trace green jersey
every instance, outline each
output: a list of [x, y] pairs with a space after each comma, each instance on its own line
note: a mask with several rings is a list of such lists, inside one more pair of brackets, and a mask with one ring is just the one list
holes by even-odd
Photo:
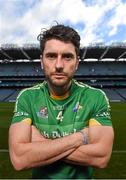
[[[110, 114], [110, 107], [108, 101], [104, 92], [98, 89], [89, 86], [77, 81], [73, 80], [69, 93], [68, 97], [60, 99], [51, 97], [49, 92], [47, 82], [45, 81], [41, 84], [21, 91], [17, 98], [16, 104], [15, 105], [15, 109], [13, 118], [12, 123], [23, 121], [29, 121], [39, 129], [43, 136], [53, 139], [62, 137], [78, 131], [86, 127], [92, 126], [98, 124], [112, 126]], [[59, 159], [58, 161], [50, 165], [39, 167], [33, 168], [33, 178], [44, 179], [83, 179], [92, 178], [92, 168], [87, 166], [81, 166], [67, 163]]]

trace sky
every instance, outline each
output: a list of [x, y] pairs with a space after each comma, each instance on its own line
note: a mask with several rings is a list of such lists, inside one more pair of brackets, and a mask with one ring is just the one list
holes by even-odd
[[41, 32], [41, 29], [45, 28], [49, 28], [57, 22], [62, 24], [71, 26], [77, 30], [81, 37], [81, 46], [86, 46], [90, 44], [101, 43], [108, 45], [115, 43], [121, 42], [126, 43], [126, 0], [0, 0], [0, 44], [5, 44], [9, 43], [10, 44], [15, 43], [19, 45], [21, 44], [38, 43], [37, 39], [37, 35]]

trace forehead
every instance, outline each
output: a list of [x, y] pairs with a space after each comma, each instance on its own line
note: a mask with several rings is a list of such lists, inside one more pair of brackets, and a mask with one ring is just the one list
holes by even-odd
[[75, 48], [73, 44], [72, 43], [68, 43], [55, 39], [50, 39], [52, 40], [48, 40], [45, 44], [44, 52], [46, 53], [49, 52], [58, 52], [56, 53], [61, 52], [63, 53], [66, 52], [76, 53], [75, 50]]

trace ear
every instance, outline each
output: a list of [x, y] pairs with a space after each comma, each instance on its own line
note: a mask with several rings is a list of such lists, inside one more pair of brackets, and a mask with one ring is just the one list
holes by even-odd
[[42, 55], [40, 55], [41, 67], [43, 70], [43, 60]]

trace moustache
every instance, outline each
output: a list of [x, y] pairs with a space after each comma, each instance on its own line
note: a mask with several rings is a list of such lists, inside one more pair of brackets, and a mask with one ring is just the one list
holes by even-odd
[[50, 74], [52, 75], [63, 76], [67, 76], [67, 73], [63, 72], [54, 72]]

